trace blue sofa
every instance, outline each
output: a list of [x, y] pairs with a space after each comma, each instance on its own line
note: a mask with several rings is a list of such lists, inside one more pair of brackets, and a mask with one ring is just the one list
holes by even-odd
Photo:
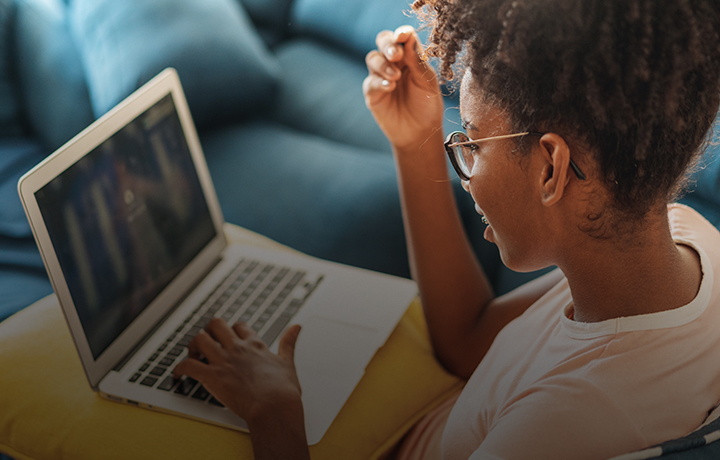
[[[405, 0], [122, 0], [0, 0], [0, 320], [52, 292], [16, 192], [17, 179], [25, 172], [168, 65], [177, 68], [197, 126], [226, 220], [260, 233], [311, 255], [402, 276], [409, 274], [394, 168], [388, 143], [363, 104], [361, 85], [366, 73], [363, 56], [373, 47], [377, 31], [416, 21], [404, 13], [410, 8]], [[482, 240], [482, 227], [467, 195], [456, 185], [466, 225], [480, 255], [500, 290], [507, 290], [528, 276], [500, 272], [497, 251]], [[448, 89], [448, 128], [456, 127], [458, 116], [456, 96]]]
[[[52, 291], [15, 190], [18, 177], [168, 65], [179, 71], [226, 219], [315, 256], [403, 276], [409, 275], [393, 162], [388, 143], [363, 104], [361, 84], [366, 74], [364, 55], [373, 48], [376, 32], [408, 23], [418, 25], [410, 14], [407, 0], [0, 0], [0, 320]], [[505, 292], [537, 274], [515, 274], [502, 266], [496, 250], [482, 239], [482, 225], [468, 196], [455, 181], [458, 203], [467, 231], [498, 293]], [[712, 146], [704, 166], [693, 176], [693, 191], [682, 199], [720, 226], [720, 165], [717, 146]], [[457, 93], [447, 88], [446, 130], [458, 127]]]
[[[363, 102], [361, 84], [366, 74], [363, 56], [374, 47], [375, 33], [407, 23], [417, 25], [406, 0], [0, 0], [0, 320], [52, 291], [17, 196], [16, 184], [18, 177], [168, 65], [179, 70], [226, 219], [312, 255], [402, 276], [409, 275], [394, 169], [389, 146]], [[512, 273], [501, 265], [496, 249], [482, 239], [482, 226], [469, 197], [455, 181], [458, 203], [467, 231], [497, 291], [503, 293], [536, 275]], [[703, 166], [693, 177], [692, 192], [682, 199], [720, 226], [720, 167], [717, 146], [712, 146]], [[457, 93], [446, 88], [446, 130], [458, 127]]]

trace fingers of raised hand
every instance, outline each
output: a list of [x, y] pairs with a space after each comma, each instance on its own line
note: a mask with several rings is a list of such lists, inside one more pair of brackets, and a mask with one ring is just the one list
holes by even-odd
[[389, 61], [387, 59], [381, 52], [374, 50], [367, 54], [365, 59], [370, 75], [375, 75], [389, 81], [393, 81], [398, 80], [401, 76], [401, 72], [397, 66]]
[[404, 25], [397, 28], [393, 33], [393, 41], [397, 43], [405, 43], [413, 41], [419, 44], [416, 31], [412, 26], [408, 25]]
[[390, 62], [398, 62], [402, 60], [404, 56], [404, 49], [401, 43], [396, 40], [395, 33], [389, 30], [383, 30], [376, 37], [376, 46], [378, 51]]

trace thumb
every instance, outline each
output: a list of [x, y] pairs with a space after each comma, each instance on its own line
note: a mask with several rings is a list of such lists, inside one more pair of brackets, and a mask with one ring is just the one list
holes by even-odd
[[298, 336], [301, 329], [301, 325], [294, 325], [287, 329], [281, 338], [278, 347], [278, 355], [291, 361], [294, 361], [294, 357], [295, 347]]
[[412, 26], [405, 25], [397, 28], [394, 32], [394, 37], [396, 42], [402, 44], [404, 53], [403, 60], [406, 65], [414, 71], [424, 74], [428, 69], [428, 67], [424, 55], [424, 50], [416, 31]]

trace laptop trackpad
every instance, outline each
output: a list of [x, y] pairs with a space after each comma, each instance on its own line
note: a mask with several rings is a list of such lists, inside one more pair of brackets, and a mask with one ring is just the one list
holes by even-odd
[[305, 319], [296, 345], [295, 360], [298, 376], [302, 390], [302, 397], [305, 410], [307, 436], [310, 445], [318, 442], [362, 377], [365, 369], [383, 340], [377, 332], [372, 329], [329, 319], [314, 316]]

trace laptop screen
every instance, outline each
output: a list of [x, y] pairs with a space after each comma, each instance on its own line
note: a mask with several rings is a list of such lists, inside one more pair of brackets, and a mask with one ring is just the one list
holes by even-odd
[[214, 227], [172, 97], [168, 95], [162, 99], [39, 190], [35, 194], [93, 356], [95, 360], [169, 283], [216, 235]]

